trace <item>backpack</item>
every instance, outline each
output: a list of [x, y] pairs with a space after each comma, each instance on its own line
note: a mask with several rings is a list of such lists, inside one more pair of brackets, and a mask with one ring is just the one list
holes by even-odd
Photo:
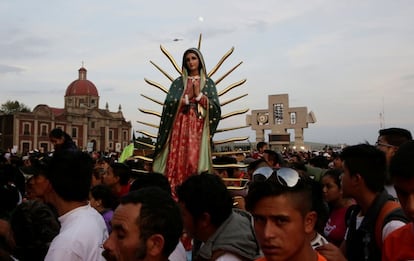
[[377, 246], [381, 249], [382, 249], [383, 240], [382, 237], [382, 231], [385, 225], [391, 221], [393, 220], [397, 220], [402, 221], [406, 223], [408, 220], [405, 215], [403, 211], [399, 202], [392, 200], [388, 200], [383, 206], [381, 209], [375, 224], [375, 229], [374, 233]]
[[[405, 215], [399, 203], [392, 198], [388, 198], [382, 205], [379, 210], [374, 224], [371, 225], [372, 231], [366, 234], [364, 240], [366, 242], [371, 242], [375, 239], [375, 245], [378, 250], [381, 250], [383, 242], [382, 237], [382, 231], [385, 225], [391, 221], [398, 220], [404, 222], [409, 222]], [[355, 205], [348, 208], [346, 215], [346, 222], [348, 228], [350, 224], [356, 218], [358, 214], [360, 209], [358, 205]], [[368, 248], [368, 253], [365, 254], [366, 257], [369, 252], [369, 249], [373, 250], [375, 249]]]

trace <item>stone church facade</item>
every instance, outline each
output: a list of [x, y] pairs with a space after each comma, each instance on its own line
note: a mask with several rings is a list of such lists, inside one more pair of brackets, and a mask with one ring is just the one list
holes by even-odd
[[35, 107], [32, 112], [22, 113], [15, 113], [11, 115], [0, 115], [0, 148], [4, 149], [17, 148], [17, 151], [23, 154], [36, 149], [46, 152], [52, 150], [53, 146], [49, 140], [49, 132], [55, 128], [60, 128], [70, 135], [80, 149], [91, 151], [104, 151], [108, 152], [115, 151], [119, 152], [131, 142], [131, 122], [124, 119], [120, 104], [117, 112], [110, 112], [107, 103], [105, 109], [98, 108], [100, 104], [98, 91], [95, 85], [87, 79], [87, 71], [83, 66], [79, 70], [79, 77], [67, 86], [64, 98], [64, 108], [57, 108], [51, 107], [45, 104], [40, 104]]

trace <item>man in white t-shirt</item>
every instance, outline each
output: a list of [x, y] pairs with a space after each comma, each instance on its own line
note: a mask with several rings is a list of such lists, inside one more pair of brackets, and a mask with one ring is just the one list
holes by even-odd
[[104, 260], [101, 254], [102, 250], [102, 244], [108, 236], [107, 228], [101, 215], [93, 208], [88, 203], [89, 190], [91, 182], [93, 165], [92, 158], [86, 153], [78, 151], [65, 151], [63, 152], [55, 152], [47, 165], [46, 175], [50, 183], [45, 196], [45, 200], [56, 208], [61, 226], [60, 232], [52, 241], [45, 259], [47, 261], [66, 261], [82, 260], [89, 261]]

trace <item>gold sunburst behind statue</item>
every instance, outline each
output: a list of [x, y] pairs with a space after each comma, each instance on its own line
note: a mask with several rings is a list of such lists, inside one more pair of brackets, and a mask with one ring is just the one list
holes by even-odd
[[[223, 88], [218, 93], [221, 108], [227, 105], [237, 101], [247, 96], [247, 93], [234, 97], [225, 101], [221, 97], [225, 94], [230, 92], [236, 88], [242, 86], [246, 81], [246, 79], [242, 79]], [[213, 76], [220, 68], [226, 60], [234, 51], [234, 47], [231, 47], [231, 49], [225, 53], [217, 63], [208, 73], [208, 77]], [[177, 73], [181, 75], [181, 69], [172, 55], [161, 45], [160, 46], [161, 52], [165, 55], [177, 72]], [[221, 120], [225, 120], [235, 116], [247, 113], [250, 108], [245, 108], [238, 110], [229, 112], [221, 116]], [[234, 137], [226, 139], [213, 141], [214, 145], [229, 143], [237, 141], [245, 141], [250, 137], [246, 136], [244, 137]], [[168, 92], [167, 88], [158, 82], [144, 78], [145, 82], [151, 86], [167, 94]], [[235, 70], [244, 62], [239, 62], [239, 63], [226, 72], [214, 81], [217, 87], [221, 81], [231, 74]], [[237, 126], [219, 129], [216, 130], [216, 133], [222, 133], [249, 127], [249, 125], [240, 125], [242, 126]], [[167, 73], [165, 70], [152, 61], [150, 61], [151, 64], [173, 83], [175, 78]], [[159, 120], [161, 115], [159, 112], [149, 109], [139, 108], [139, 111], [145, 114], [153, 115]], [[145, 94], [141, 94], [141, 96], [161, 107], [163, 106], [163, 102], [156, 99]], [[159, 126], [158, 122], [156, 123], [151, 122], [137, 121], [137, 123], [157, 129]], [[156, 138], [157, 135], [143, 130], [138, 130], [137, 132], [149, 138]], [[154, 145], [141, 142], [138, 143], [152, 149], [154, 149]], [[198, 48], [200, 51], [201, 45], [202, 35], [200, 34], [198, 42]], [[215, 152], [214, 155], [228, 154], [230, 152]]]

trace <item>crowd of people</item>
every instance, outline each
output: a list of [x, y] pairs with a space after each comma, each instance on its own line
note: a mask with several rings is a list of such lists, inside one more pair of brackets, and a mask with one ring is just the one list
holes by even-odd
[[204, 260], [227, 261], [329, 261], [414, 260], [414, 143], [410, 131], [399, 128], [380, 129], [376, 145], [360, 144], [345, 147], [340, 151], [327, 150], [320, 153], [287, 151], [279, 152], [274, 150], [265, 142], [258, 142], [256, 150], [247, 156], [237, 152], [213, 157], [212, 137], [222, 116], [215, 83], [208, 76], [202, 55], [198, 49], [193, 48], [186, 51], [183, 56], [182, 75], [172, 82], [164, 104], [158, 135], [152, 160], [133, 158], [124, 162], [118, 162], [116, 157], [105, 157], [96, 153], [82, 152], [62, 129], [53, 129], [50, 134], [50, 140], [55, 146], [52, 154], [32, 153], [21, 158], [9, 153], [0, 158], [0, 260], [94, 261], [99, 260], [122, 261], [146, 260], [151, 261], [199, 261]]
[[0, 260], [220, 260], [409, 260], [414, 258], [413, 238], [414, 203], [414, 144], [410, 132], [396, 127], [380, 131], [376, 145], [360, 144], [346, 147], [341, 151], [335, 152], [328, 150], [319, 154], [300, 152], [280, 153], [270, 149], [267, 143], [258, 143], [258, 150], [245, 157], [237, 155], [216, 156], [212, 160], [214, 171], [191, 175], [173, 188], [165, 174], [153, 172], [150, 166], [133, 158], [121, 164], [116, 158], [104, 157], [94, 159], [92, 154], [77, 150], [76, 145], [60, 146], [50, 155], [35, 153], [20, 158], [2, 157], [0, 168]]

